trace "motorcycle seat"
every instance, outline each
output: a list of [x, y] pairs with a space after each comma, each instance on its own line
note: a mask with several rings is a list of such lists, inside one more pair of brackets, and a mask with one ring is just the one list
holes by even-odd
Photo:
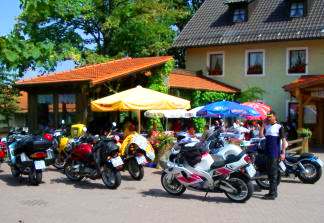
[[211, 165], [210, 169], [215, 169], [220, 167], [225, 166], [225, 160], [216, 160], [218, 161], [213, 161], [215, 162]]
[[286, 160], [291, 163], [295, 163], [298, 162], [299, 158], [300, 157], [288, 156], [287, 155]]

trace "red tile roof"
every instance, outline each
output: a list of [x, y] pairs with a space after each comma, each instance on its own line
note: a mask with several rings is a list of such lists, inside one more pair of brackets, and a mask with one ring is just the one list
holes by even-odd
[[131, 58], [125, 58], [121, 59], [93, 65], [86, 66], [67, 71], [41, 76], [27, 80], [22, 80], [17, 82], [17, 85], [23, 86], [24, 85], [46, 84], [53, 83], [78, 82], [87, 81], [94, 85], [95, 85], [133, 73], [145, 70], [154, 67], [158, 66], [167, 62], [173, 58], [170, 56], [162, 56], [160, 57]]
[[298, 87], [301, 88], [303, 88], [319, 84], [320, 83], [324, 82], [324, 75], [303, 75], [303, 76], [284, 86], [282, 87], [287, 91], [289, 91], [294, 89]]
[[170, 75], [169, 80], [169, 86], [172, 88], [193, 89], [201, 90], [216, 91], [230, 93], [235, 93], [240, 92], [240, 89], [236, 88], [215, 80], [211, 79], [208, 78], [201, 75], [199, 76], [190, 72], [190, 71], [177, 69], [173, 71]]

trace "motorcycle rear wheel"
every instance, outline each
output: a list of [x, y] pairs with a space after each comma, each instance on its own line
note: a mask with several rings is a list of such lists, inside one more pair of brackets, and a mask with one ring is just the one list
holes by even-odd
[[16, 178], [18, 178], [19, 177], [21, 173], [18, 168], [14, 166], [10, 166], [12, 176]]
[[176, 179], [173, 179], [172, 182], [168, 182], [167, 175], [167, 173], [163, 172], [161, 176], [161, 183], [164, 189], [170, 194], [175, 196], [179, 196], [183, 194], [186, 190], [186, 187], [178, 182]]
[[101, 175], [102, 175], [102, 179], [106, 187], [110, 189], [115, 189], [119, 187], [121, 183], [121, 176], [120, 172], [114, 169], [110, 168], [106, 166], [104, 166], [104, 168]]
[[29, 173], [29, 180], [31, 184], [37, 186], [41, 183], [42, 179], [42, 170], [37, 170], [34, 168], [32, 168]]
[[306, 173], [298, 173], [298, 177], [303, 183], [308, 184], [313, 184], [315, 183], [321, 178], [322, 174], [322, 168], [314, 163], [310, 161], [304, 160], [306, 161], [302, 161], [302, 163], [306, 171]]
[[143, 166], [138, 164], [135, 158], [131, 158], [128, 163], [128, 171], [133, 179], [139, 181], [143, 179], [144, 175], [144, 168]]
[[73, 172], [72, 169], [72, 164], [73, 166], [72, 161], [71, 163], [70, 161], [66, 163], [64, 167], [64, 172], [68, 179], [72, 181], [81, 181], [84, 177], [80, 175]]
[[234, 193], [224, 192], [227, 197], [231, 200], [238, 203], [243, 203], [250, 199], [254, 191], [254, 187], [252, 181], [251, 181], [239, 176], [235, 176], [228, 179], [228, 183], [230, 183], [238, 192], [239, 193]]

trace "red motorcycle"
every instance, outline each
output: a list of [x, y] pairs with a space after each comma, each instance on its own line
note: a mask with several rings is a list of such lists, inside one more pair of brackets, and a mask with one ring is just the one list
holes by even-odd
[[4, 162], [7, 152], [6, 148], [6, 144], [5, 143], [0, 141], [0, 164]]
[[93, 137], [82, 137], [71, 144], [72, 148], [71, 153], [67, 158], [64, 168], [65, 175], [72, 181], [79, 181], [84, 178], [88, 178], [93, 180], [101, 178], [106, 187], [110, 189], [116, 189], [121, 183], [121, 176], [120, 172], [123, 168], [123, 162], [121, 158], [118, 153], [119, 150], [114, 140], [109, 138], [94, 139]]

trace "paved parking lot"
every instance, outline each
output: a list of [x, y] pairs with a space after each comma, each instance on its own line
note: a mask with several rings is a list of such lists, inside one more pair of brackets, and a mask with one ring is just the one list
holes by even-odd
[[279, 198], [274, 201], [267, 201], [260, 199], [265, 191], [256, 190], [254, 195], [246, 204], [238, 204], [232, 203], [222, 194], [209, 194], [205, 200], [203, 193], [188, 191], [181, 197], [170, 197], [163, 189], [160, 183], [160, 172], [154, 169], [146, 168], [144, 180], [139, 182], [131, 180], [127, 173], [123, 173], [123, 180], [121, 186], [116, 190], [109, 190], [105, 188], [101, 180], [94, 181], [86, 180], [76, 184], [71, 182], [61, 173], [50, 167], [44, 174], [43, 183], [38, 186], [30, 186], [25, 182], [17, 182], [11, 175], [7, 165], [3, 163], [0, 167], [0, 223], [22, 222], [26, 223], [49, 222], [57, 223], [66, 222], [72, 223], [83, 222], [150, 222], [154, 223], [183, 222], [263, 222], [310, 222], [323, 222], [324, 216], [324, 181], [323, 177], [316, 185], [305, 185], [296, 180], [285, 180], [279, 187], [280, 191]]

